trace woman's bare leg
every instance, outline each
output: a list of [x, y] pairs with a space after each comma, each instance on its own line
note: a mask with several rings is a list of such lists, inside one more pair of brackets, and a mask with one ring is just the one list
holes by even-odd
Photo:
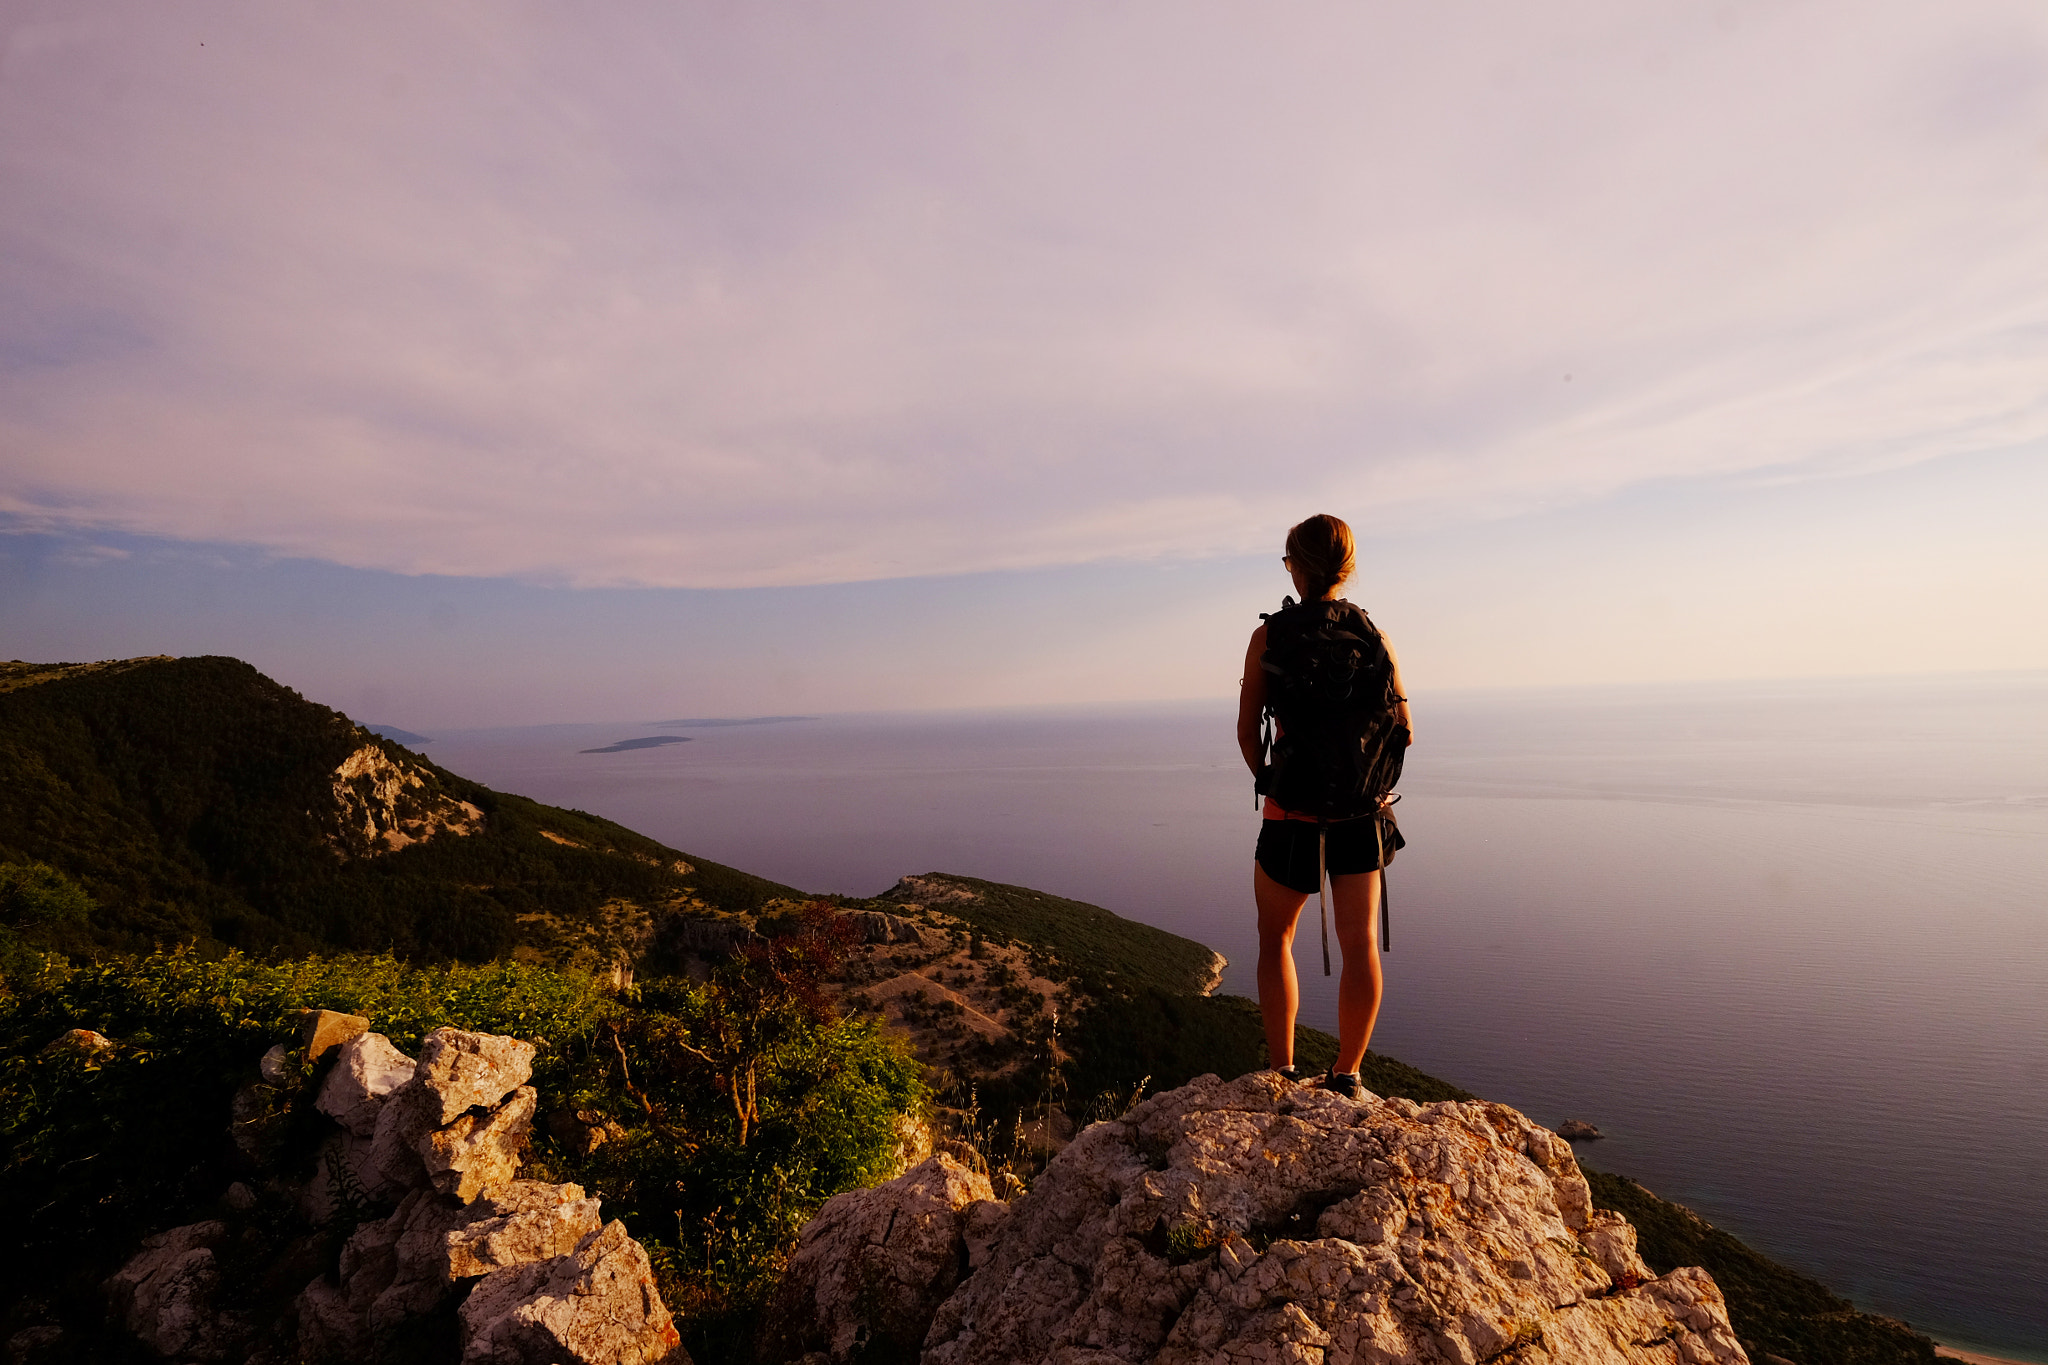
[[[1357, 1072], [1368, 1047], [1382, 999], [1383, 986], [1376, 920], [1381, 880], [1378, 871], [1331, 877], [1332, 911], [1343, 960], [1339, 989], [1338, 1031], [1339, 1045], [1334, 1071]], [[1263, 941], [1262, 937], [1261, 991], [1264, 995]]]
[[1292, 950], [1293, 938], [1306, 895], [1279, 884], [1255, 863], [1254, 884], [1259, 942], [1257, 973], [1258, 994], [1268, 1047], [1269, 1065], [1276, 1069], [1292, 1066], [1295, 1024], [1299, 1003], [1299, 990]]

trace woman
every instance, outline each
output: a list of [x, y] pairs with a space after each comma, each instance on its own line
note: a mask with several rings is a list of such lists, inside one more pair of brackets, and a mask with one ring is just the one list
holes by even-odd
[[[1362, 1088], [1359, 1073], [1382, 998], [1382, 975], [1374, 924], [1380, 901], [1382, 860], [1402, 844], [1399, 834], [1375, 815], [1336, 820], [1284, 808], [1269, 794], [1253, 872], [1260, 947], [1257, 976], [1270, 1065], [1290, 1080], [1304, 1079], [1293, 1063], [1293, 1042], [1300, 995], [1291, 948], [1299, 916], [1327, 866], [1342, 962], [1339, 995], [1337, 1059], [1323, 1085], [1354, 1098]], [[1303, 614], [1338, 622], [1352, 621], [1378, 665], [1378, 649], [1383, 646], [1394, 725], [1387, 743], [1396, 749], [1411, 742], [1409, 711], [1391, 648], [1363, 615], [1335, 595], [1355, 569], [1355, 544], [1349, 527], [1336, 517], [1318, 514], [1290, 529], [1283, 559], [1303, 605], [1286, 607], [1273, 620], [1291, 630]], [[1245, 660], [1237, 734], [1241, 751], [1263, 793], [1271, 774], [1260, 726], [1276, 684], [1269, 674], [1269, 627], [1264, 624], [1252, 634]]]

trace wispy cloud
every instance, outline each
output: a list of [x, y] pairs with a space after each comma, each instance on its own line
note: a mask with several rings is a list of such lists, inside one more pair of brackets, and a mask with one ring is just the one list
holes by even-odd
[[599, 584], [787, 584], [1263, 549], [1307, 505], [1410, 527], [1571, 503], [1647, 480], [1832, 476], [2048, 436], [2048, 14], [2033, 4], [1802, 3], [1293, 6], [1283, 15], [1218, 4], [786, 7], [351, 6], [348, 11], [64, 2], [16, 7], [0, 78], [0, 509], [29, 518], [271, 548], [363, 567]]

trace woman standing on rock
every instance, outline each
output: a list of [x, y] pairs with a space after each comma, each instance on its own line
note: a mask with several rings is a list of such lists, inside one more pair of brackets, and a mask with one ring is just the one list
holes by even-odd
[[[1349, 527], [1337, 517], [1318, 514], [1290, 529], [1283, 562], [1302, 601], [1289, 598], [1251, 636], [1244, 667], [1236, 737], [1265, 801], [1253, 875], [1260, 947], [1257, 976], [1270, 1065], [1290, 1080], [1304, 1079], [1292, 1063], [1299, 988], [1291, 949], [1296, 927], [1309, 893], [1320, 893], [1327, 874], [1341, 953], [1337, 1058], [1323, 1085], [1355, 1098], [1362, 1088], [1359, 1073], [1382, 997], [1382, 971], [1373, 925], [1381, 903], [1381, 869], [1403, 843], [1386, 801], [1411, 738], [1409, 711], [1392, 648], [1362, 610], [1335, 595], [1355, 569], [1355, 543]], [[1326, 925], [1323, 967], [1329, 972]]]

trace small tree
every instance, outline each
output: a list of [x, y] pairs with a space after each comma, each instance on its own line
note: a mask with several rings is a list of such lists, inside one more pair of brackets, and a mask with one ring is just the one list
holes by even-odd
[[[842, 961], [854, 938], [851, 930], [828, 902], [813, 901], [800, 908], [794, 930], [750, 943], [714, 970], [705, 988], [678, 1002], [684, 1007], [676, 1016], [650, 1016], [648, 1042], [692, 1060], [705, 1072], [713, 1088], [732, 1108], [737, 1145], [744, 1147], [760, 1121], [761, 1076], [780, 1050], [809, 1038], [834, 1018], [834, 1010], [820, 983]], [[642, 1098], [651, 1115], [660, 1118], [655, 1102]]]

